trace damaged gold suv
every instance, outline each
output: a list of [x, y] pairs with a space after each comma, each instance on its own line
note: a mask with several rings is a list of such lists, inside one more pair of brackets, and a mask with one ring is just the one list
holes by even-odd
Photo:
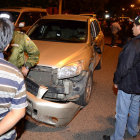
[[28, 103], [27, 113], [32, 116], [35, 120], [56, 126], [63, 126], [68, 124], [73, 118], [80, 108], [88, 104], [92, 92], [93, 84], [93, 73], [95, 69], [101, 68], [102, 56], [103, 49], [104, 45], [104, 36], [96, 18], [88, 16], [74, 15], [49, 15], [44, 17], [39, 20], [32, 26], [28, 32], [29, 37], [33, 40], [38, 47], [40, 51], [40, 59], [38, 65], [31, 69], [26, 79]]

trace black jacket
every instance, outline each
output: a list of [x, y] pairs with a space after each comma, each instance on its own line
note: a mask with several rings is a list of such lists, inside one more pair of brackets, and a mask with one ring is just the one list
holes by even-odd
[[114, 77], [113, 82], [118, 85], [118, 89], [123, 91], [129, 94], [136, 94], [140, 95], [140, 35], [139, 35], [135, 37], [125, 45], [119, 56], [119, 58], [117, 68], [115, 74], [114, 72]]

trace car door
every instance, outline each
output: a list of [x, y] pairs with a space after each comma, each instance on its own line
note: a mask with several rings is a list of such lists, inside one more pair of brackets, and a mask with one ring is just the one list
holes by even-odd
[[101, 58], [101, 54], [103, 49], [102, 48], [102, 40], [103, 36], [101, 35], [103, 35], [99, 26], [98, 22], [95, 20], [94, 19], [91, 23], [90, 27], [91, 29], [91, 37], [92, 45], [94, 49], [93, 53], [95, 54], [93, 54], [96, 60], [95, 61], [96, 66]]

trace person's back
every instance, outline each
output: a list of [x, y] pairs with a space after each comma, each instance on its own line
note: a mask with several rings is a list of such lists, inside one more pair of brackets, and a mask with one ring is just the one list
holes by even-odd
[[111, 26], [111, 30], [113, 34], [114, 34], [118, 33], [121, 29], [121, 28], [118, 22], [113, 22]]
[[111, 27], [112, 38], [111, 43], [111, 47], [115, 46], [116, 42], [118, 38], [118, 34], [121, 29], [121, 28], [118, 22], [117, 21], [116, 19], [111, 25], [110, 29]]
[[[9, 62], [8, 62], [3, 59], [2, 60], [2, 56], [0, 53], [0, 120], [2, 120], [8, 112], [9, 112], [14, 109], [18, 109], [23, 108], [27, 106], [26, 99], [26, 88], [25, 88], [23, 76], [19, 70], [13, 65]], [[0, 139], [8, 139], [10, 135], [11, 139], [15, 138], [16, 134], [15, 129], [11, 129], [11, 130], [4, 134], [5, 135], [0, 136]]]

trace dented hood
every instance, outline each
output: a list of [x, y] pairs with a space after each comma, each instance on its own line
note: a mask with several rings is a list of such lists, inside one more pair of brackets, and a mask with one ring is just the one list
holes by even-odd
[[33, 40], [35, 44], [36, 44], [39, 49], [40, 53], [39, 65], [50, 66], [55, 68], [56, 67], [62, 67], [62, 66], [67, 64], [71, 62], [69, 61], [75, 61], [73, 60], [77, 58], [75, 57], [79, 57], [82, 52], [84, 51], [86, 44], [87, 43], [69, 43], [59, 42], [43, 41]]

